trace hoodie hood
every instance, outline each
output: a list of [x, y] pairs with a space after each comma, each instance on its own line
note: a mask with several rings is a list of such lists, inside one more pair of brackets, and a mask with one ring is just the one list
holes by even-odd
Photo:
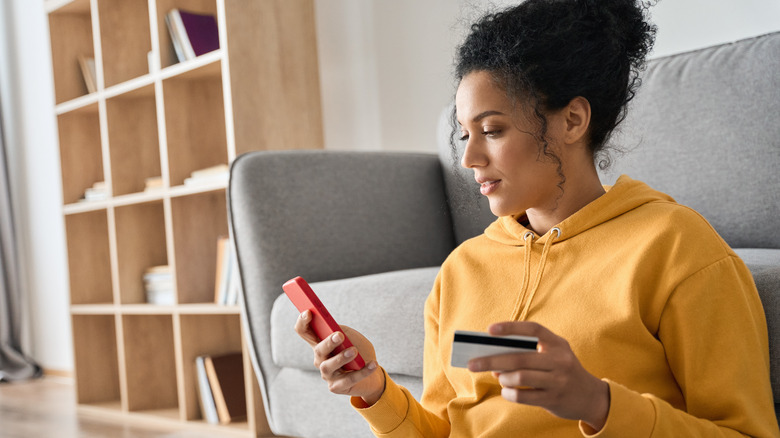
[[[486, 229], [485, 234], [487, 238], [502, 244], [523, 248], [523, 278], [519, 293], [513, 306], [512, 319], [522, 321], [526, 319], [543, 277], [549, 254], [554, 244], [568, 239], [650, 202], [659, 201], [674, 201], [670, 196], [654, 190], [645, 184], [623, 175], [616, 182], [614, 186], [605, 186], [606, 193], [561, 222], [542, 236], [538, 236], [518, 220], [522, 216], [501, 216]], [[542, 248], [538, 264], [533, 275], [531, 261], [535, 243], [541, 244]]]
[[[540, 243], [546, 243], [546, 239], [552, 239], [556, 242], [560, 242], [579, 234], [645, 204], [656, 201], [674, 202], [673, 198], [663, 193], [656, 191], [643, 182], [634, 180], [625, 175], [621, 175], [613, 186], [603, 186], [607, 192], [555, 226], [553, 230], [558, 229], [557, 233], [547, 233], [540, 237], [533, 235], [533, 239]], [[515, 216], [501, 216], [484, 230], [487, 238], [503, 244], [515, 246], [524, 246], [527, 241], [528, 233], [534, 232], [518, 221], [521, 215]]]

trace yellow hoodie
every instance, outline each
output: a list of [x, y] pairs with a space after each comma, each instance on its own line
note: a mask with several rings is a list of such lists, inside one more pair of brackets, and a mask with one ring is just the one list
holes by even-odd
[[489, 372], [475, 373], [449, 365], [454, 330], [486, 331], [491, 323], [510, 320], [536, 321], [567, 340], [587, 371], [609, 383], [611, 400], [607, 423], [596, 436], [627, 438], [662, 437], [779, 436], [769, 377], [768, 341], [764, 314], [752, 277], [745, 265], [699, 214], [642, 183], [623, 176], [603, 195], [542, 236], [537, 236], [512, 217], [499, 217], [483, 234], [460, 245], [445, 261], [427, 301], [424, 368], [424, 391], [420, 403], [388, 377], [385, 392], [377, 403], [366, 409], [357, 398], [351, 401], [379, 437], [562, 437], [589, 436], [577, 422], [558, 418], [540, 408], [512, 403], [501, 397], [499, 383]]

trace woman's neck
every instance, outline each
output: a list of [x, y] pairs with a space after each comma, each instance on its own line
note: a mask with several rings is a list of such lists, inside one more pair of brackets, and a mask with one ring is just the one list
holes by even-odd
[[542, 236], [555, 226], [601, 196], [606, 193], [599, 179], [595, 166], [591, 166], [591, 169], [585, 169], [581, 172], [567, 172], [565, 181], [562, 187], [563, 195], [557, 199], [551, 200], [550, 204], [543, 207], [527, 209], [526, 214], [530, 229]]

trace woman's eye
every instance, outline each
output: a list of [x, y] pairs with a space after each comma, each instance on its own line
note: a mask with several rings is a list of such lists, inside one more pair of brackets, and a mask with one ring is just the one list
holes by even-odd
[[495, 130], [486, 130], [481, 133], [484, 135], [490, 137], [495, 136], [501, 133], [501, 131], [497, 129]]
[[469, 136], [468, 133], [463, 132], [460, 137], [459, 139], [460, 141], [464, 141], [468, 140]]

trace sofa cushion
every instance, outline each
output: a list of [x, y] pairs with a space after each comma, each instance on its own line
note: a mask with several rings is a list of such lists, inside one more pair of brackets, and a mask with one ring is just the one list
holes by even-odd
[[[275, 401], [269, 406], [274, 425], [274, 431], [276, 435], [303, 437], [338, 438], [348, 437], [352, 438], [373, 437], [369, 425], [352, 407], [346, 397], [330, 393], [317, 371], [308, 371], [292, 368], [284, 368], [276, 377], [274, 383], [270, 388], [270, 398]], [[417, 377], [390, 375], [396, 383], [408, 389], [418, 401], [422, 393], [422, 380]], [[305, 419], [301, 416], [305, 412]]]
[[776, 402], [780, 402], [780, 249], [736, 249], [737, 254], [741, 257], [750, 270], [754, 278], [765, 312], [769, 337], [770, 365], [772, 387]]
[[[424, 304], [440, 267], [430, 267], [390, 272], [339, 280], [310, 283], [312, 288], [339, 324], [347, 325], [359, 331], [373, 343], [379, 363], [388, 373], [422, 377], [424, 330]], [[271, 316], [272, 353], [274, 362], [281, 367], [290, 367], [303, 370], [314, 370], [312, 349], [292, 330], [299, 313], [284, 294], [275, 300]]]
[[742, 259], [753, 274], [770, 270], [780, 268], [780, 249], [748, 248], [737, 248], [735, 251], [741, 259]]

